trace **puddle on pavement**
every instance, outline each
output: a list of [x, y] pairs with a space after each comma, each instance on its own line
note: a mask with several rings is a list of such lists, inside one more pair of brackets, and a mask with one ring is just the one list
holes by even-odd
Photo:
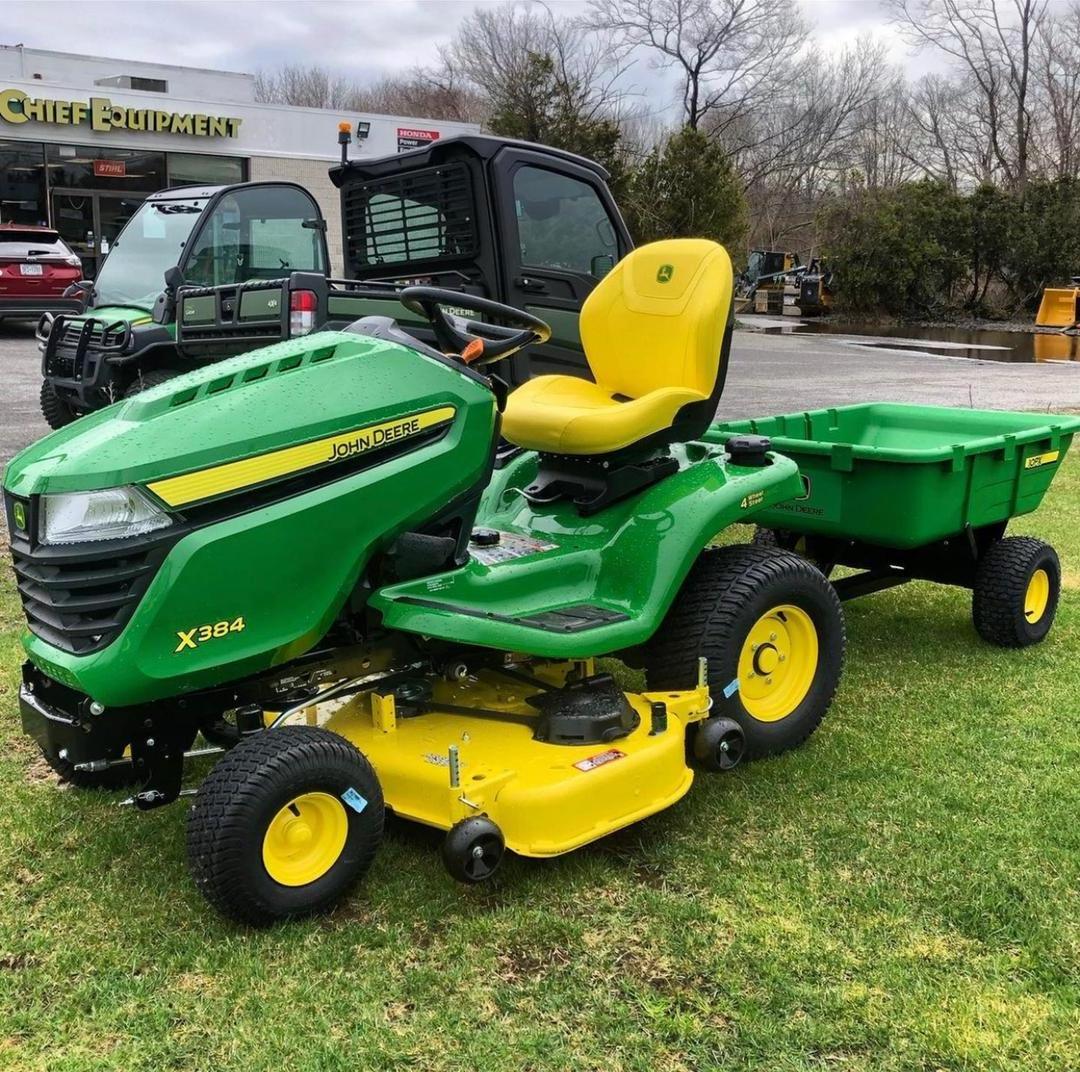
[[859, 349], [915, 354], [950, 359], [971, 359], [1013, 363], [1054, 362], [1074, 362], [1080, 368], [1080, 336], [1070, 335], [953, 328], [925, 328], [908, 326], [889, 328], [868, 325], [860, 331], [861, 325], [846, 322], [842, 325], [821, 321], [761, 316], [743, 313], [739, 318], [740, 326], [767, 335], [832, 335], [839, 344]]

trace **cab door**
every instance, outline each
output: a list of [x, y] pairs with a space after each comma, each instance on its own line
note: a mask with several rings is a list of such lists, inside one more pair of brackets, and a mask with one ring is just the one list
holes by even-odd
[[[551, 154], [513, 148], [502, 151], [495, 160], [495, 180], [499, 209], [497, 214], [503, 255], [503, 299], [507, 304], [525, 309], [551, 324], [552, 339], [546, 346], [531, 348], [530, 374], [555, 373], [589, 376], [578, 329], [580, 307], [594, 287], [633, 245], [604, 180], [594, 171]], [[516, 368], [516, 380], [524, 378]]]

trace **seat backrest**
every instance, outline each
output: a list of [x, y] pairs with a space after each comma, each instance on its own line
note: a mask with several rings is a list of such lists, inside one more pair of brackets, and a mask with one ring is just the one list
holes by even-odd
[[596, 382], [611, 393], [636, 398], [663, 387], [684, 387], [712, 398], [721, 384], [727, 352], [724, 339], [732, 318], [733, 277], [730, 259], [724, 247], [706, 239], [671, 239], [640, 246], [622, 259], [591, 293], [580, 313], [580, 332], [585, 354]]

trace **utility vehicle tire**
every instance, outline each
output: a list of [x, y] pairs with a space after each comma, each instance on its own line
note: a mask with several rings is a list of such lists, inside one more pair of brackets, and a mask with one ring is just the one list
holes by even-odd
[[384, 805], [378, 779], [367, 759], [346, 739], [323, 728], [288, 726], [242, 740], [215, 765], [196, 794], [187, 825], [188, 865], [198, 890], [226, 917], [251, 926], [264, 926], [284, 918], [297, 917], [327, 910], [340, 900], [369, 869], [383, 835]]
[[61, 428], [75, 420], [77, 415], [75, 411], [61, 398], [57, 394], [55, 390], [48, 381], [43, 380], [40, 391], [39, 399], [41, 412], [50, 428], [54, 430]]
[[740, 544], [702, 552], [659, 628], [644, 648], [647, 689], [655, 691], [686, 689], [697, 679], [699, 657], [707, 658], [713, 717], [730, 718], [741, 726], [745, 737], [745, 758], [752, 759], [787, 751], [803, 743], [819, 725], [830, 706], [841, 677], [846, 637], [842, 607], [834, 589], [814, 565], [792, 552]]
[[1052, 626], [1060, 596], [1061, 570], [1057, 554], [1049, 544], [1032, 537], [1005, 537], [992, 545], [980, 560], [973, 589], [972, 616], [976, 630], [984, 640], [1001, 647], [1019, 648], [1042, 642]]
[[136, 377], [127, 387], [124, 392], [124, 399], [130, 398], [179, 376], [181, 372], [174, 369], [152, 369], [136, 373]]
[[76, 770], [73, 764], [62, 758], [50, 749], [42, 749], [42, 754], [52, 770], [57, 773], [62, 781], [80, 789], [96, 789], [113, 790], [137, 784], [142, 780], [132, 764], [128, 763], [93, 772]]

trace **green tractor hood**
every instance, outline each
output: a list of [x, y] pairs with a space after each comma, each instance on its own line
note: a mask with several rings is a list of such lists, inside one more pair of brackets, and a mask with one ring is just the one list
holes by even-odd
[[[324, 332], [257, 350], [170, 381], [49, 435], [11, 460], [4, 481], [9, 517], [27, 521], [12, 528], [12, 552], [30, 628], [23, 641], [30, 658], [45, 673], [108, 706], [123, 706], [238, 679], [293, 658], [319, 642], [363, 576], [367, 561], [402, 532], [428, 521], [459, 496], [479, 492], [488, 473], [496, 418], [495, 398], [483, 379], [447, 361], [387, 340], [349, 333]], [[48, 495], [113, 488], [133, 484], [170, 522], [142, 535], [67, 544], [42, 542]]]

